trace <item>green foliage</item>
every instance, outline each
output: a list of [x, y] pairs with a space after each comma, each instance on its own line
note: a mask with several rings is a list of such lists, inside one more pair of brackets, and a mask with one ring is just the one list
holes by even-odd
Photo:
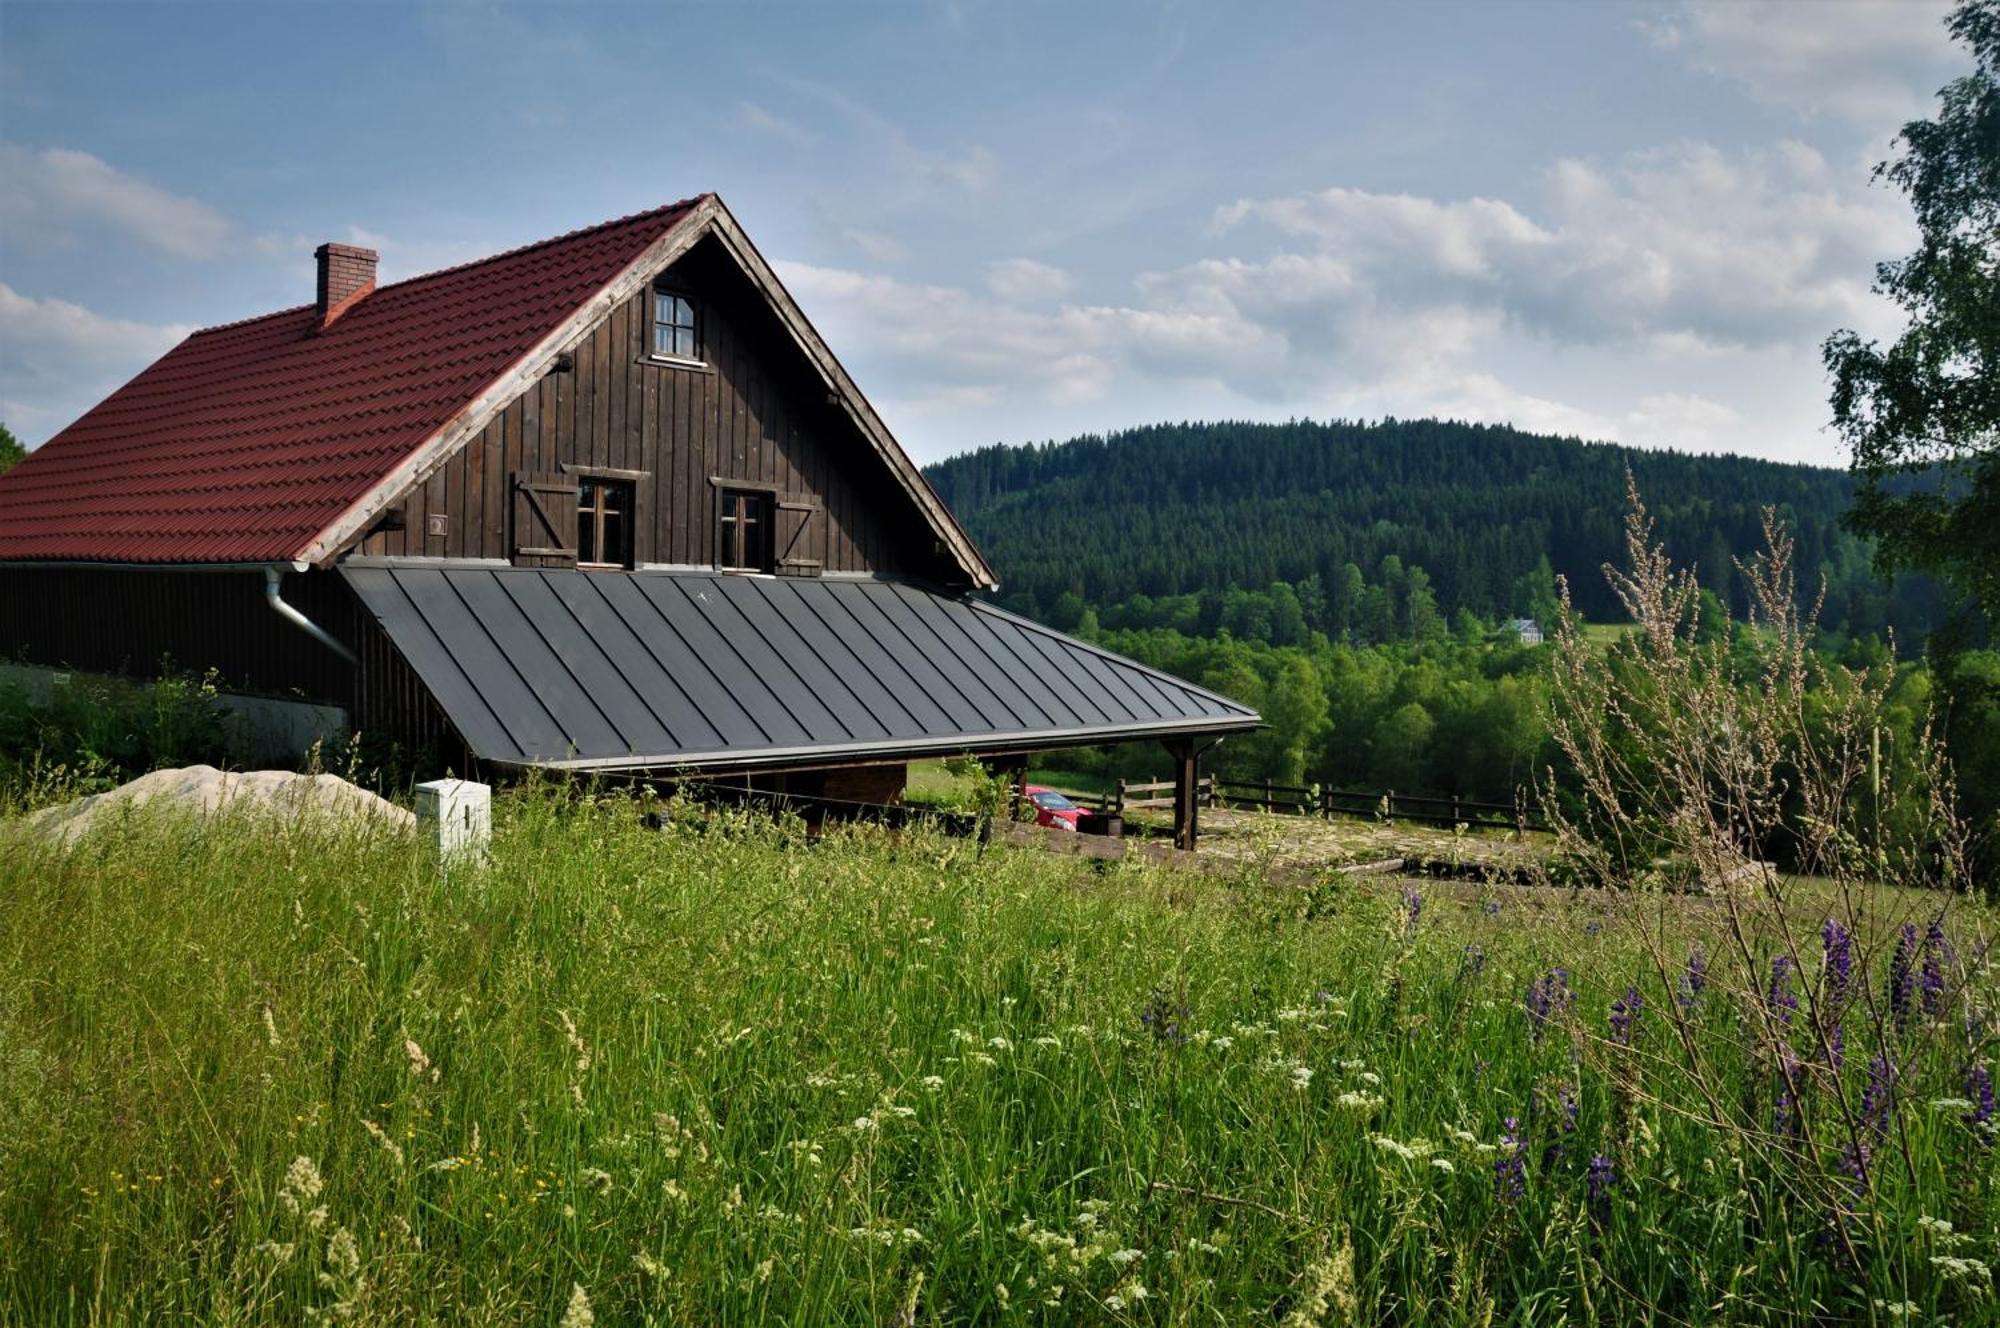
[[[1553, 622], [1556, 574], [1566, 578], [1586, 619], [1605, 622], [1622, 615], [1600, 572], [1620, 555], [1620, 520], [1628, 467], [1650, 500], [1669, 552], [1719, 588], [1730, 582], [1729, 554], [1756, 547], [1763, 504], [1776, 504], [1799, 544], [1803, 584], [1828, 583], [1821, 623], [1837, 638], [1893, 634], [1912, 651], [1947, 615], [1940, 589], [1921, 575], [1881, 581], [1866, 541], [1841, 526], [1856, 480], [1840, 470], [1590, 444], [1494, 426], [1422, 421], [1175, 424], [1024, 447], [995, 446], [939, 462], [926, 472], [1001, 572], [1003, 603], [1061, 628], [1094, 605], [1107, 628], [1171, 625], [1188, 634], [1213, 635], [1225, 616], [1224, 597], [1283, 584], [1295, 590], [1308, 628], [1338, 640], [1388, 642], [1429, 636], [1431, 609], [1448, 621], [1463, 609], [1490, 623], [1521, 615]], [[1158, 603], [1195, 595], [1201, 625], [1111, 621], [1112, 610], [1143, 598]], [[1260, 640], [1284, 636], [1284, 608], [1272, 602], [1270, 624], [1248, 609]], [[1747, 606], [1739, 596], [1729, 607], [1741, 618]]]
[[39, 702], [23, 684], [0, 682], [0, 806], [108, 789], [153, 769], [199, 763], [229, 765], [231, 741], [223, 713], [216, 705], [216, 679], [175, 673], [168, 667], [161, 678], [146, 685], [82, 674], [52, 686]]
[[0, 423], [0, 474], [3, 474], [26, 457], [26, 448], [4, 423]]
[[2000, 618], [2000, 360], [2000, 0], [1968, 0], [1953, 12], [1946, 26], [1974, 57], [1974, 70], [1941, 90], [1936, 118], [1907, 123], [1898, 137], [1900, 155], [1876, 168], [1911, 202], [1921, 237], [1915, 254], [1878, 266], [1876, 289], [1901, 305], [1910, 322], [1887, 349], [1844, 329], [1828, 338], [1822, 353], [1833, 380], [1834, 424], [1852, 449], [1854, 471], [1862, 478], [1853, 524], [1876, 537], [1883, 565], [1934, 571], [1983, 608], [1989, 619]]
[[[1745, 1038], [1756, 1000], [1713, 982], [1683, 1006], [1675, 973], [1691, 946], [1769, 954], [1786, 928], [1814, 937], [1829, 900], [1807, 892], [1735, 933], [1705, 908], [1667, 916], [1668, 972], [1658, 972], [1639, 928], [1655, 901], [1612, 894], [1427, 886], [1415, 916], [1399, 882], [1308, 889], [1290, 911], [1275, 887], [1129, 866], [1112, 869], [908, 832], [805, 839], [796, 827], [676, 810], [665, 831], [645, 831], [631, 803], [533, 792], [501, 800], [489, 862], [447, 874], [403, 840], [141, 816], [63, 857], [0, 829], [0, 1321], [24, 1323], [556, 1323], [581, 1296], [599, 1323], [1724, 1323], [1786, 1318], [1861, 1323], [1907, 1301], [1922, 1321], [1984, 1322], [1993, 1293], [1963, 1260], [1990, 1264], [1999, 1222], [1993, 1141], [1969, 1120], [1966, 1073], [1993, 1060], [1969, 1030], [1991, 1017], [1990, 911], [1951, 919], [1961, 971], [1901, 1050], [1893, 1131], [1867, 1184], [1824, 1206], [1800, 1197], [1788, 1147], [1742, 1146], [1671, 1060], [1677, 1025], [1712, 1051], [1718, 1090], [1767, 1118], [1775, 1075]], [[1857, 1098], [1869, 1073], [1858, 1033], [1843, 1069], [1815, 1072], [1801, 1148], [1840, 1148], [1832, 1084]], [[1611, 1044], [1606, 1016], [1629, 987], [1644, 997], [1628, 1050]], [[1533, 1020], [1522, 994], [1557, 967], [1572, 999]], [[1882, 983], [1890, 961], [1875, 936], [1857, 938], [1861, 985]]]

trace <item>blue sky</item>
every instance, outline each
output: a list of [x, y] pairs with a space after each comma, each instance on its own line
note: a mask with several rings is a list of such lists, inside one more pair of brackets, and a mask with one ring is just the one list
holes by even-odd
[[1915, 237], [1902, 199], [1867, 178], [1894, 131], [1967, 62], [1944, 41], [1932, 0], [1878, 3], [1078, 4], [44, 4], [0, 4], [0, 417], [32, 444], [46, 438], [190, 330], [311, 299], [313, 245], [328, 238], [374, 244], [391, 280], [713, 188], [730, 204], [911, 452], [926, 461], [964, 448], [1183, 418], [1449, 415], [1663, 446], [1837, 463], [1816, 346], [1836, 326], [1892, 334], [1894, 317], [1867, 289], [1874, 262], [1907, 252]]

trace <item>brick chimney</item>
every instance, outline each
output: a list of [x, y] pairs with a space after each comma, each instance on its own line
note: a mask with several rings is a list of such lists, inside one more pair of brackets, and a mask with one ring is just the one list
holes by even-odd
[[351, 245], [328, 242], [316, 248], [317, 272], [316, 310], [319, 316], [318, 329], [323, 330], [330, 326], [355, 303], [375, 289], [378, 254], [374, 250]]

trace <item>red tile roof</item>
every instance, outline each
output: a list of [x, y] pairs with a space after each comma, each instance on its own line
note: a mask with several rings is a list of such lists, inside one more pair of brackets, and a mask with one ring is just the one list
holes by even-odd
[[440, 272], [380, 287], [317, 336], [311, 305], [195, 333], [0, 478], [0, 560], [51, 559], [162, 563], [283, 561], [297, 558], [369, 491], [690, 212], [700, 200], [688, 200]]

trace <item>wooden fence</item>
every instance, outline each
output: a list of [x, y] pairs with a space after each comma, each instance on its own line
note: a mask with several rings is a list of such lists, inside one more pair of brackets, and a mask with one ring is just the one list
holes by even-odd
[[[1354, 817], [1525, 831], [1548, 829], [1542, 817], [1525, 803], [1510, 804], [1450, 796], [1416, 795], [1386, 791], [1353, 791], [1290, 785], [1267, 781], [1234, 781], [1207, 775], [1197, 782], [1198, 805], [1231, 809], [1254, 808], [1283, 814]], [[1072, 801], [1089, 810], [1114, 814], [1137, 809], [1172, 809], [1173, 781], [1120, 781], [1112, 792], [1096, 793], [1058, 790]]]

